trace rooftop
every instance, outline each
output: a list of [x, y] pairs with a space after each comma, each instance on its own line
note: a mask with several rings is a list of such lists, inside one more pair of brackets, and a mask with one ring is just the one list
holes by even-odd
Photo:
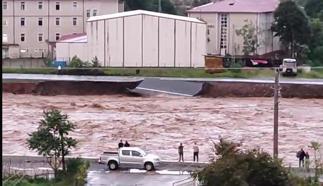
[[276, 8], [279, 4], [279, 0], [217, 0], [219, 1], [209, 3], [201, 6], [199, 6], [187, 11], [187, 12], [192, 13], [215, 13], [219, 12], [228, 13], [265, 13], [274, 12]]
[[59, 43], [63, 43], [67, 42], [72, 43], [82, 43], [87, 42], [87, 37], [86, 33], [75, 33], [77, 34], [72, 34], [64, 35], [56, 42]]
[[118, 13], [105, 15], [90, 17], [88, 20], [88, 22], [102, 20], [117, 18], [130, 16], [141, 15], [147, 15], [164, 18], [180, 20], [185, 21], [195, 22], [200, 23], [205, 23], [195, 18], [180, 16], [169, 14], [154, 12], [142, 10], [135, 10], [133, 11], [129, 11]]

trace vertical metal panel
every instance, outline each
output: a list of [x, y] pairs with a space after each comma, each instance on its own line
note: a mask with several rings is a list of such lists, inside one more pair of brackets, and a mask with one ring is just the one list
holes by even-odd
[[98, 28], [97, 32], [96, 35], [97, 33], [96, 39], [97, 37], [96, 44], [97, 42], [96, 49], [96, 54], [95, 56], [91, 56], [91, 60], [92, 59], [96, 56], [97, 57], [99, 62], [102, 64], [99, 64], [103, 66], [104, 58], [104, 52], [105, 48], [104, 45], [105, 41], [104, 34], [104, 20], [100, 20], [102, 21], [98, 21], [96, 28]]
[[192, 21], [190, 24], [190, 67], [192, 67]]
[[171, 19], [160, 18], [160, 24], [159, 31], [160, 35], [159, 52], [160, 59], [159, 66], [162, 67], [173, 67], [174, 65], [174, 57], [175, 59], [174, 51], [175, 47], [174, 46], [174, 25], [175, 27], [174, 21], [170, 20]]
[[137, 16], [133, 16], [125, 17], [124, 19], [125, 29], [124, 27], [125, 34], [125, 38], [124, 36], [125, 41], [124, 45], [125, 49], [125, 66], [128, 67], [136, 67], [141, 66], [141, 36], [140, 38], [141, 32], [141, 15], [135, 15]]
[[124, 58], [123, 57], [124, 53], [123, 50], [124, 46], [123, 31], [123, 18], [118, 18], [114, 19], [110, 19], [106, 22], [108, 23], [107, 30], [107, 58], [109, 66], [114, 67], [123, 67], [124, 63], [123, 62]]
[[206, 48], [207, 44], [206, 43], [206, 25], [204, 24], [200, 24], [192, 23], [192, 67], [204, 67], [204, 55], [206, 55]]
[[143, 39], [143, 66], [146, 67], [157, 67], [158, 65], [158, 18], [156, 17], [151, 16], [147, 15], [143, 15], [143, 32], [144, 30]]
[[103, 38], [104, 46], [104, 60], [103, 64], [105, 64], [102, 66], [106, 67], [107, 66], [106, 63], [106, 50], [107, 52], [106, 47], [107, 40], [106, 33], [106, 20], [104, 20], [104, 40]]
[[190, 22], [185, 21], [181, 21], [177, 20], [176, 23], [176, 36], [175, 34], [176, 41], [175, 50], [176, 48], [175, 58], [176, 60], [175, 67], [189, 67], [190, 65]]

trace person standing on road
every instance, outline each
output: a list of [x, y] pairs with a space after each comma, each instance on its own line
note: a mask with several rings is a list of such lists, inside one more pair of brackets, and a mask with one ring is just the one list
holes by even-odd
[[196, 162], [198, 162], [198, 159], [199, 149], [196, 142], [195, 141], [193, 148], [193, 159], [194, 163], [196, 158]]
[[303, 149], [302, 147], [301, 150], [297, 152], [297, 158], [299, 158], [299, 167], [304, 167], [304, 159], [305, 155], [306, 155], [304, 150]]
[[130, 143], [129, 145], [128, 141], [125, 141], [124, 147], [130, 147]]
[[123, 147], [124, 145], [122, 141], [121, 139], [118, 145], [118, 147], [119, 149]]
[[183, 153], [183, 149], [184, 147], [181, 142], [178, 148], [179, 158], [179, 162], [182, 160], [184, 163]]

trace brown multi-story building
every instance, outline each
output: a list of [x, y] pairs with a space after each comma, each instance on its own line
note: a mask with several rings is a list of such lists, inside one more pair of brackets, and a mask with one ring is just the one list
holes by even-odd
[[2, 18], [2, 27], [3, 33], [2, 38], [3, 44], [2, 46], [3, 58], [15, 58], [32, 57], [34, 58], [45, 57], [53, 52], [53, 47], [56, 41], [63, 35], [75, 33], [86, 33], [86, 22], [88, 18], [92, 16], [109, 14], [123, 11], [123, 3], [121, 3], [117, 0], [2, 0], [2, 9], [3, 13]]

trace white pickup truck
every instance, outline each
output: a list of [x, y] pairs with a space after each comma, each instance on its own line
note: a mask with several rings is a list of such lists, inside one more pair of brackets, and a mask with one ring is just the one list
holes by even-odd
[[157, 167], [158, 167], [160, 162], [160, 158], [156, 155], [151, 154], [147, 154], [141, 149], [137, 147], [121, 147], [118, 152], [105, 152], [101, 155], [99, 159], [99, 163], [102, 163], [107, 164], [110, 170], [115, 170], [119, 168], [117, 167], [138, 168], [143, 168], [149, 171], [153, 170]]

